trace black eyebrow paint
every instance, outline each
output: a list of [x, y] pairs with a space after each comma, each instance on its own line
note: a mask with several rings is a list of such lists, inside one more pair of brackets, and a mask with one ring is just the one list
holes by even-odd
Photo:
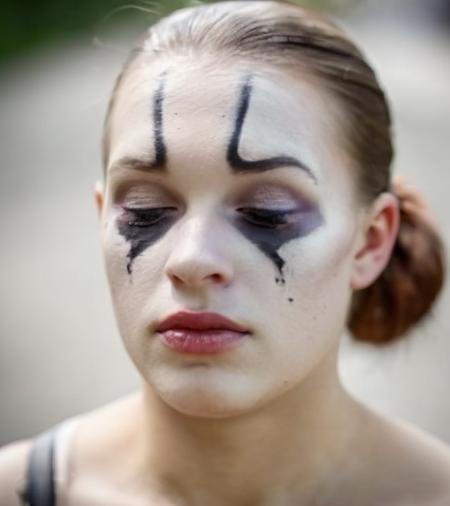
[[164, 94], [166, 81], [164, 73], [161, 77], [158, 89], [157, 89], [153, 99], [153, 114], [154, 136], [155, 158], [153, 165], [155, 167], [165, 168], [167, 164], [167, 149], [164, 141], [163, 130], [163, 112]]
[[262, 172], [278, 168], [290, 166], [294, 166], [303, 170], [316, 182], [316, 178], [312, 171], [297, 159], [289, 156], [281, 156], [258, 160], [244, 160], [239, 153], [239, 145], [245, 120], [249, 107], [251, 96], [253, 91], [252, 80], [252, 76], [246, 76], [241, 90], [235, 122], [234, 129], [227, 150], [227, 161], [235, 173], [250, 172]]

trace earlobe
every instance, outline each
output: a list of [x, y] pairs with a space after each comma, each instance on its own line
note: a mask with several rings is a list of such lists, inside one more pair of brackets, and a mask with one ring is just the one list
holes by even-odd
[[390, 193], [383, 193], [376, 200], [369, 211], [362, 227], [360, 238], [353, 259], [353, 265], [351, 281], [351, 288], [354, 290], [364, 289], [375, 281], [382, 272], [388, 263], [397, 237], [399, 225], [399, 209], [397, 197]]
[[103, 191], [103, 184], [99, 181], [98, 180], [95, 184], [94, 193], [96, 209], [97, 209], [98, 217], [101, 218], [101, 216], [103, 205], [104, 200]]

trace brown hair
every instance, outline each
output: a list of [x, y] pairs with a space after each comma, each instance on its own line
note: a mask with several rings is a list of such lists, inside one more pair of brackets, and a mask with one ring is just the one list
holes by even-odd
[[[139, 55], [143, 55], [150, 61], [161, 56], [192, 52], [265, 62], [284, 69], [300, 64], [319, 79], [323, 86], [339, 100], [347, 120], [344, 126], [346, 147], [357, 168], [357, 182], [362, 202], [368, 204], [381, 193], [390, 190], [393, 152], [391, 137], [391, 120], [388, 104], [374, 72], [360, 51], [339, 28], [322, 15], [285, 1], [229, 1], [183, 9], [163, 19], [151, 28], [132, 52], [117, 80], [106, 115], [103, 142], [103, 160], [106, 169], [109, 150], [109, 127], [111, 115], [120, 85]], [[349, 315], [348, 327], [356, 339], [379, 344], [387, 343], [404, 334], [427, 313], [440, 292], [444, 278], [443, 246], [439, 236], [429, 224], [418, 216], [403, 210], [398, 238], [388, 265], [379, 278], [368, 288], [354, 293]]]

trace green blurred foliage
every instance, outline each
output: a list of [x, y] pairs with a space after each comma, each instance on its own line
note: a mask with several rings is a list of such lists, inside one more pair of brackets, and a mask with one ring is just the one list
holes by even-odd
[[[182, 6], [203, 3], [210, 3], [215, 0], [194, 1], [190, 0], [144, 0], [128, 3], [124, 0], [47, 0], [40, 2], [28, 0], [7, 0], [2, 4], [0, 22], [0, 62], [6, 59], [42, 46], [57, 42], [63, 38], [84, 33], [89, 36], [94, 36], [112, 25], [135, 21], [138, 14], [142, 17], [142, 12], [149, 22], [164, 14]], [[323, 0], [298, 0], [301, 5], [321, 5], [334, 2]]]

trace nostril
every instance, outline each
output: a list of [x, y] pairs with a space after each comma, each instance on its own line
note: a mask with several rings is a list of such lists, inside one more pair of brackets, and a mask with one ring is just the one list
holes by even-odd
[[222, 274], [215, 273], [210, 276], [211, 277], [211, 281], [215, 283], [216, 284], [222, 283], [224, 280], [224, 276], [220, 275]]
[[232, 276], [231, 266], [227, 265], [219, 265], [206, 262], [201, 262], [197, 261], [182, 262], [175, 265], [168, 266], [166, 270], [166, 274], [173, 284], [180, 288], [183, 285], [195, 287], [196, 286], [228, 284]]
[[196, 275], [192, 273], [175, 274], [169, 272], [168, 275], [172, 282], [178, 285], [192, 285], [213, 284], [219, 284], [225, 282], [226, 276], [222, 275], [219, 273], [214, 273], [203, 275]]

